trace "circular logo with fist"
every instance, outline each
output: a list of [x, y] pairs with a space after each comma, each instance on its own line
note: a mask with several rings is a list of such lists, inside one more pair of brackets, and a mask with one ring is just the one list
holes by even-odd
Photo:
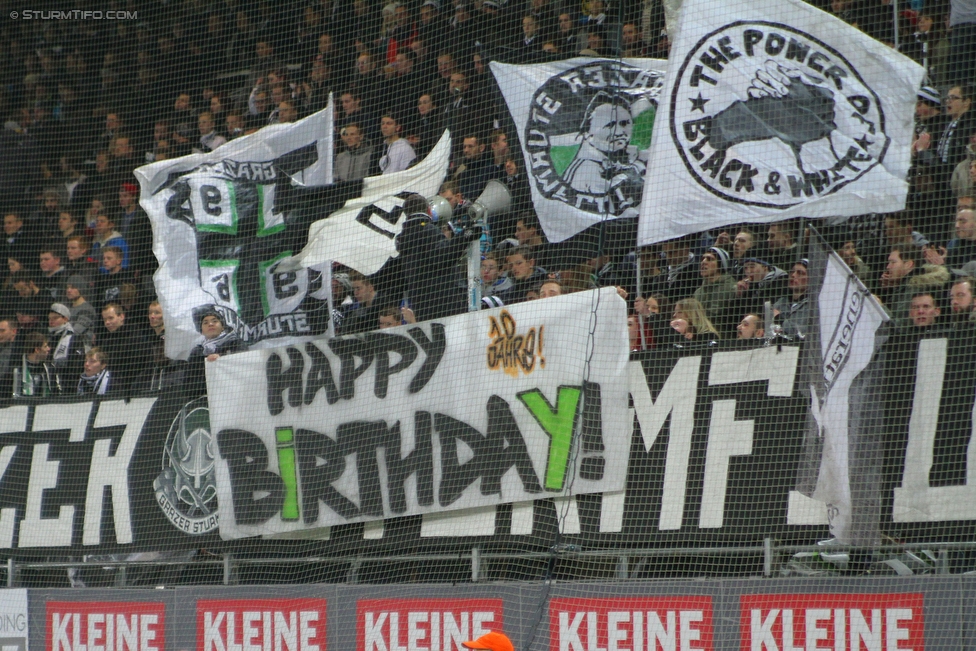
[[885, 117], [878, 97], [842, 54], [812, 36], [788, 26], [769, 22], [736, 22], [715, 31], [700, 40], [685, 59], [675, 80], [671, 100], [671, 135], [688, 171], [705, 189], [727, 200], [750, 205], [785, 209], [837, 191], [862, 176], [883, 160], [890, 141], [885, 132]]

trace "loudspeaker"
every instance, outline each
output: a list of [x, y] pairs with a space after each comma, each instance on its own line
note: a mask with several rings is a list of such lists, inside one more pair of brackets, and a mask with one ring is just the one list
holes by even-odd
[[490, 180], [484, 190], [478, 198], [468, 209], [468, 216], [476, 222], [483, 223], [489, 216], [509, 211], [511, 204], [511, 194], [506, 185], [497, 180]]
[[445, 223], [450, 221], [452, 217], [453, 211], [451, 204], [444, 198], [439, 195], [436, 195], [428, 200], [432, 221]]

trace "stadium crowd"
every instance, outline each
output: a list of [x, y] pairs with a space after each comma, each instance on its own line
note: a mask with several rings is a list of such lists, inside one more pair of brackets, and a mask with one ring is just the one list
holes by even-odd
[[[493, 178], [508, 186], [512, 210], [489, 221], [481, 268], [486, 308], [601, 286], [617, 286], [630, 305], [632, 349], [777, 333], [800, 338], [808, 327], [804, 243], [810, 236], [802, 220], [763, 226], [745, 224], [634, 250], [633, 230], [588, 231], [568, 245], [549, 244], [532, 208], [517, 133], [487, 65], [492, 60], [527, 63], [582, 55], [667, 58], [669, 46], [661, 0], [569, 3], [562, 0], [450, 0], [241, 2], [106, 2], [106, 7], [138, 12], [134, 21], [10, 20], [0, 26], [0, 112], [5, 120], [0, 138], [0, 205], [4, 234], [0, 263], [0, 396], [150, 391], [171, 384], [202, 393], [204, 360], [241, 348], [217, 311], [198, 315], [201, 342], [187, 363], [167, 360], [162, 349], [166, 330], [151, 278], [156, 268], [149, 218], [140, 207], [135, 167], [196, 152], [208, 152], [271, 124], [292, 122], [325, 107], [331, 92], [336, 101], [336, 180], [347, 181], [404, 170], [427, 155], [446, 127], [455, 135], [450, 172], [439, 193], [462, 215]], [[971, 323], [976, 285], [976, 105], [976, 0], [910, 0], [893, 13], [891, 0], [822, 0], [815, 3], [895, 48], [926, 66], [928, 76], [918, 96], [909, 206], [897, 214], [858, 216], [839, 225], [817, 224], [858, 277], [881, 299], [900, 328], [921, 330]], [[434, 222], [426, 216], [426, 203], [408, 202], [399, 256], [372, 277], [337, 266], [333, 281], [339, 333], [361, 332], [464, 311], [466, 296], [462, 259], [468, 241], [483, 237], [481, 229]], [[776, 323], [763, 322], [766, 302], [772, 304]]]

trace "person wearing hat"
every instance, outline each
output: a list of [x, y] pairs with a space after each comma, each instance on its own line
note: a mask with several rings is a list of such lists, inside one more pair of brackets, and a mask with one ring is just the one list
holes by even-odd
[[724, 249], [717, 247], [711, 247], [702, 254], [699, 267], [702, 284], [694, 293], [693, 297], [702, 305], [708, 318], [716, 327], [723, 336], [733, 331], [731, 308], [736, 298], [736, 282], [733, 276], [729, 273], [731, 263], [729, 254]]
[[492, 631], [474, 640], [462, 642], [462, 647], [476, 651], [514, 651], [514, 646], [510, 639], [503, 632]]
[[53, 346], [51, 361], [61, 377], [66, 378], [73, 378], [79, 376], [83, 370], [85, 358], [85, 345], [82, 337], [76, 334], [70, 322], [71, 311], [64, 303], [53, 303], [48, 314], [48, 330]]
[[447, 32], [447, 24], [442, 13], [442, 4], [440, 0], [425, 0], [422, 4], [419, 11], [418, 38], [424, 43], [431, 45], [442, 43]]
[[222, 355], [242, 350], [242, 345], [233, 329], [228, 327], [222, 314], [213, 305], [195, 309], [193, 316], [194, 324], [204, 339], [192, 349], [188, 359], [184, 385], [188, 398], [195, 398], [206, 394], [205, 362], [215, 361]]
[[945, 124], [945, 120], [942, 109], [942, 102], [941, 95], [937, 89], [931, 86], [922, 86], [917, 93], [915, 112], [915, 137], [920, 137], [923, 133], [927, 133], [937, 138]]
[[736, 316], [753, 311], [762, 313], [765, 301], [773, 302], [786, 293], [788, 282], [788, 273], [761, 258], [752, 257], [742, 259], [743, 278], [736, 283], [737, 302], [735, 312]]
[[405, 284], [411, 307], [419, 321], [445, 317], [465, 311], [465, 292], [458, 289], [457, 265], [467, 251], [469, 243], [480, 238], [481, 228], [473, 224], [450, 239], [445, 238], [428, 214], [428, 206], [425, 198], [417, 194], [410, 194], [404, 202], [404, 212], [407, 216], [402, 228], [395, 241], [406, 275]]

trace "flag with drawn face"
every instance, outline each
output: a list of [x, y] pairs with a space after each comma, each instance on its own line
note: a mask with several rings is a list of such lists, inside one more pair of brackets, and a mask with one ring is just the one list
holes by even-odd
[[668, 66], [668, 77], [650, 149], [652, 173], [647, 175], [644, 194], [656, 200], [642, 202], [637, 243], [650, 244], [739, 222], [768, 223], [795, 217], [832, 217], [901, 210], [905, 205], [916, 93], [925, 71], [914, 62], [844, 22], [799, 0], [728, 0], [718, 12], [709, 0], [684, 0]]
[[547, 238], [552, 242], [562, 242], [590, 226], [609, 219], [636, 218], [642, 201], [645, 176], [648, 172], [648, 148], [664, 77], [666, 61], [651, 59], [610, 60], [586, 58], [575, 58], [564, 61], [526, 65], [512, 65], [492, 62], [491, 67], [516, 126], [534, 207]]

